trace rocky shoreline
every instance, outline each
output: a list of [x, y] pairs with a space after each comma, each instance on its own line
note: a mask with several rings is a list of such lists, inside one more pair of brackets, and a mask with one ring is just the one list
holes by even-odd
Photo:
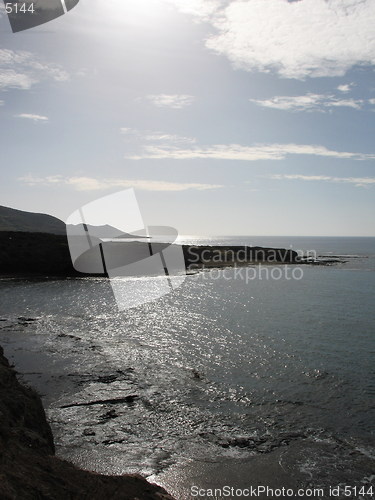
[[54, 440], [40, 398], [35, 391], [19, 383], [15, 371], [4, 356], [2, 347], [0, 346], [0, 497], [4, 500], [13, 500], [18, 499], [27, 500], [44, 499], [49, 500], [84, 499], [97, 500], [105, 498], [120, 500], [174, 500], [165, 490], [148, 482], [139, 475], [107, 476], [82, 470], [69, 463], [54, 456]]
[[[72, 264], [66, 235], [59, 235], [43, 233], [0, 231], [0, 274], [12, 276], [31, 276], [82, 277], [88, 276], [75, 270]], [[182, 245], [186, 271], [190, 272], [206, 268], [221, 267], [234, 267], [240, 265], [249, 265], [263, 263], [276, 265], [283, 264], [310, 264], [326, 265], [344, 262], [339, 258], [305, 258], [298, 255], [296, 251], [290, 249], [243, 246], [235, 245], [231, 246], [205, 245]], [[124, 245], [124, 243], [111, 244], [117, 247], [115, 251], [120, 257], [124, 252], [120, 245]], [[170, 245], [158, 243], [154, 246], [159, 246], [161, 252]], [[133, 242], [127, 244], [142, 247], [148, 243]], [[105, 276], [99, 273], [89, 276]]]

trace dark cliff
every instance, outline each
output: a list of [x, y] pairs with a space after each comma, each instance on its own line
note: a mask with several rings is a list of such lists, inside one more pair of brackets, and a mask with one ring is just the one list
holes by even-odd
[[[43, 233], [20, 232], [0, 231], [0, 273], [5, 274], [65, 276], [85, 276], [73, 269], [66, 235], [59, 235]], [[183, 250], [186, 268], [191, 269], [205, 267], [212, 267], [231, 266], [243, 264], [264, 262], [270, 264], [289, 263], [298, 262], [298, 257], [295, 251], [279, 248], [272, 248], [237, 246], [195, 246], [183, 245]], [[107, 243], [113, 247], [116, 247], [118, 266], [128, 264], [127, 260], [128, 256], [126, 250], [137, 245], [142, 248], [149, 243], [135, 242], [136, 243]], [[158, 251], [166, 249], [169, 244], [154, 244], [154, 247], [159, 246]]]
[[72, 265], [66, 235], [59, 235], [43, 233], [22, 232], [0, 231], [0, 274], [16, 274], [27, 275], [32, 274], [62, 276], [74, 276], [78, 274], [74, 269]]
[[9, 365], [0, 346], [0, 499], [5, 500], [67, 500], [101, 500], [105, 499], [122, 500], [174, 500], [163, 489], [136, 475], [112, 476], [104, 476], [79, 469], [67, 462], [54, 457], [54, 447], [52, 434], [46, 419], [41, 400], [33, 390], [18, 383], [15, 372]]

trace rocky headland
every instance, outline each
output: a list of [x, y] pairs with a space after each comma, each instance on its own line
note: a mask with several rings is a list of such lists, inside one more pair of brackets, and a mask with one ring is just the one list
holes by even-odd
[[[0, 275], [71, 277], [84, 276], [105, 276], [102, 265], [95, 267], [91, 262], [98, 262], [99, 243], [103, 245], [113, 261], [116, 262], [116, 268], [139, 261], [141, 255], [147, 255], [148, 247], [152, 246], [151, 253], [160, 252], [168, 248], [171, 243], [158, 243], [141, 236], [133, 236], [110, 226], [85, 226], [84, 230], [80, 226], [66, 226], [64, 222], [47, 214], [31, 213], [0, 206]], [[254, 246], [182, 245], [186, 271], [197, 271], [205, 268], [226, 267], [264, 263], [271, 264], [305, 264], [328, 265], [344, 262], [339, 258], [303, 257], [293, 250], [281, 248], [269, 248]], [[70, 236], [69, 243], [76, 244], [78, 238], [78, 248], [83, 248], [83, 253], [75, 262], [75, 268], [82, 270], [90, 269], [90, 273], [81, 274], [72, 266], [67, 235], [67, 227]], [[90, 248], [84, 252], [87, 230], [90, 236]], [[101, 243], [108, 238], [112, 240]]]
[[[35, 275], [68, 277], [85, 276], [74, 269], [71, 259], [66, 235], [60, 235], [44, 233], [13, 231], [0, 231], [0, 275]], [[292, 263], [302, 262], [298, 259], [297, 252], [288, 249], [239, 246], [210, 246], [206, 245], [200, 246], [182, 245], [186, 270], [191, 270], [212, 267], [243, 265], [263, 262], [271, 264]], [[136, 246], [143, 247], [149, 243], [141, 242], [111, 242], [111, 251], [116, 252], [119, 261], [126, 265], [126, 246]], [[167, 248], [169, 244], [156, 243], [152, 245], [160, 251]], [[133, 247], [130, 253], [138, 255]]]

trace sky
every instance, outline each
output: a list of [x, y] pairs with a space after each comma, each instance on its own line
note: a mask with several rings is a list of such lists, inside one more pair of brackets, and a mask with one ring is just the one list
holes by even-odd
[[41, 26], [13, 34], [2, 4], [0, 12], [0, 74], [1, 166], [0, 204], [27, 211], [47, 213], [65, 220], [82, 205], [127, 188], [134, 188], [145, 224], [173, 226], [181, 234], [214, 235], [375, 236], [375, 27], [375, 0], [82, 0], [68, 14]]

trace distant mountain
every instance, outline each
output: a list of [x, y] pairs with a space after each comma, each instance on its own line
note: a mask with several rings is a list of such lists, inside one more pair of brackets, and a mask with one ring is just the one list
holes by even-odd
[[57, 218], [50, 215], [37, 213], [27, 212], [6, 207], [0, 205], [0, 231], [30, 232], [47, 233], [61, 235], [66, 235], [66, 226], [64, 222]]
[[[139, 236], [126, 233], [120, 230], [109, 225], [95, 226], [87, 224], [86, 227], [91, 237], [104, 238], [132, 238], [136, 237], [139, 238], [143, 238], [146, 236]], [[67, 228], [69, 231], [68, 235], [82, 235], [82, 231], [84, 231], [84, 227], [82, 223], [77, 225], [68, 225]]]
[[[46, 233], [60, 235], [66, 235], [66, 226], [64, 222], [57, 218], [50, 215], [23, 211], [7, 207], [0, 206], [0, 231]], [[135, 234], [133, 235], [126, 233], [109, 225], [96, 226], [90, 225], [86, 225], [87, 229], [92, 237], [103, 238], [143, 238], [144, 236]], [[69, 225], [70, 233], [72, 235], [76, 234], [81, 236], [83, 228], [82, 224], [77, 225]]]

